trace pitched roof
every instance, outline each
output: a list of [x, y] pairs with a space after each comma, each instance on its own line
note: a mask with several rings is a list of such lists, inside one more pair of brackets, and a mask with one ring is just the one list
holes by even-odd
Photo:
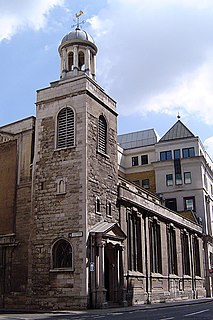
[[192, 137], [195, 137], [193, 133], [179, 120], [165, 133], [165, 135], [158, 141], [160, 142], [172, 140], [181, 139]]
[[146, 146], [153, 145], [156, 143], [157, 143], [157, 136], [154, 130], [155, 129], [148, 129], [146, 130], [135, 132], [119, 135], [118, 136], [118, 142], [120, 146], [124, 149], [128, 149]]

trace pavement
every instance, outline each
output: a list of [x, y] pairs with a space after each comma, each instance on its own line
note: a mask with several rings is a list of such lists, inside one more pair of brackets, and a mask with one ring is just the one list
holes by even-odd
[[99, 313], [105, 313], [112, 312], [110, 313], [125, 312], [130, 312], [136, 310], [156, 309], [161, 308], [175, 307], [180, 306], [184, 306], [194, 304], [203, 304], [211, 302], [213, 303], [213, 298], [201, 298], [203, 299], [184, 300], [172, 302], [157, 303], [149, 304], [140, 304], [132, 306], [124, 307], [113, 307], [100, 309], [96, 309], [74, 310], [40, 310], [12, 309], [0, 309], [0, 314], [25, 314], [23, 313], [34, 314], [44, 313], [61, 314], [66, 313], [70, 314]]

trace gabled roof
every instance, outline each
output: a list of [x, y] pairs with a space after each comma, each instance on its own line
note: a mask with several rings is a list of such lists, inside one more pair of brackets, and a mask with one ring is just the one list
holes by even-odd
[[165, 133], [165, 135], [158, 141], [160, 142], [172, 140], [188, 138], [193, 137], [195, 137], [193, 133], [179, 120]]
[[118, 142], [120, 146], [124, 149], [129, 149], [146, 146], [153, 145], [156, 143], [157, 143], [157, 136], [154, 130], [155, 129], [148, 129], [146, 130], [135, 132], [119, 135], [118, 136]]
[[117, 223], [110, 223], [105, 221], [101, 221], [95, 225], [90, 229], [90, 233], [99, 234], [100, 234], [105, 238], [109, 238], [113, 239], [124, 240], [126, 237], [126, 235]]

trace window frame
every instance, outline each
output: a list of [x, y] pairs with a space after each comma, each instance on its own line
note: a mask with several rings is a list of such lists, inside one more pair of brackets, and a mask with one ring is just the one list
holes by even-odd
[[172, 160], [172, 151], [171, 150], [167, 150], [165, 151], [161, 151], [160, 154], [160, 161], [163, 161]]
[[141, 165], [147, 165], [148, 163], [148, 155], [147, 154], [145, 155], [141, 155]]
[[[175, 198], [169, 198], [165, 199], [165, 204], [166, 208], [170, 209], [171, 210], [176, 212], [177, 210], [177, 199]], [[174, 206], [169, 207], [168, 205], [170, 203]], [[172, 207], [174, 208], [171, 208]]]
[[[181, 150], [180, 149], [176, 149], [173, 151], [174, 157], [174, 159], [180, 159], [181, 157]], [[178, 156], [177, 154], [178, 152]]]
[[96, 197], [95, 204], [95, 213], [101, 215], [101, 201], [99, 197]]
[[[139, 166], [139, 161], [138, 156], [133, 156], [132, 159], [132, 167]], [[135, 164], [135, 162], [136, 158], [137, 160]]]
[[[173, 174], [166, 174], [166, 186], [168, 186], [169, 187], [174, 185]], [[172, 179], [168, 179], [169, 175]], [[171, 184], [168, 182], [171, 181]]]
[[[192, 182], [191, 172], [184, 172], [184, 184], [191, 184]], [[188, 174], [190, 174], [190, 179], [185, 176]], [[190, 180], [190, 182], [186, 182], [189, 181]]]
[[[63, 238], [59, 238], [61, 239], [58, 239], [53, 243], [51, 251], [51, 271], [74, 271], [74, 262], [73, 251], [73, 247], [69, 241]], [[59, 251], [59, 246], [63, 244], [66, 245], [70, 251], [70, 252], [67, 253], [67, 255], [66, 259], [70, 259], [70, 265], [66, 266], [58, 266], [63, 263], [62, 262], [61, 260], [60, 264], [58, 260], [60, 258], [56, 256], [56, 255], [60, 254], [56, 251]], [[68, 257], [68, 255], [71, 255], [71, 258]], [[61, 256], [60, 259], [62, 259]]]
[[187, 148], [183, 148], [182, 151], [182, 157], [186, 159], [187, 158], [195, 157], [195, 148], [193, 147], [189, 147]]
[[161, 241], [161, 237], [160, 222], [156, 219], [152, 219], [154, 220], [150, 221], [150, 264], [151, 272], [153, 273], [157, 273], [162, 274], [162, 254]]
[[[195, 197], [193, 196], [189, 197], [185, 197], [183, 198], [184, 202], [184, 210], [187, 211], [191, 211], [196, 212]], [[188, 200], [192, 200], [193, 206], [193, 208], [191, 209], [187, 208], [187, 202]]]
[[200, 250], [199, 241], [197, 235], [194, 235], [193, 244], [194, 261], [194, 270], [195, 276], [201, 277], [201, 265], [200, 254]]
[[[63, 106], [59, 111], [56, 118], [55, 135], [55, 146], [56, 150], [64, 149], [73, 148], [75, 147], [76, 135], [76, 119], [75, 110], [70, 106]], [[63, 145], [63, 142], [59, 142], [59, 135], [61, 134], [62, 136], [62, 132], [60, 134], [60, 128], [58, 127], [62, 124], [59, 124], [59, 121], [63, 121], [60, 118], [60, 116], [64, 110], [66, 110], [65, 131], [65, 141]], [[69, 116], [71, 116], [71, 124], [67, 123], [67, 113], [68, 111], [71, 112]], [[67, 141], [67, 136], [68, 136], [71, 135], [71, 144], [68, 144]], [[69, 126], [70, 124], [70, 128]]]
[[[142, 179], [142, 180], [141, 184], [142, 182], [142, 187], [146, 189], [149, 189], [150, 187], [150, 183], [149, 179]], [[144, 183], [147, 182], [149, 183]]]
[[183, 183], [182, 178], [182, 174], [180, 173], [175, 173], [175, 185], [177, 186], [178, 185], [182, 185]]
[[107, 155], [108, 141], [108, 126], [106, 118], [103, 114], [101, 114], [98, 119], [98, 152], [104, 155]]
[[128, 231], [127, 235], [128, 235], [127, 239], [128, 249], [128, 268], [129, 270], [142, 273], [143, 271], [142, 257], [141, 228], [141, 220], [137, 213], [132, 210], [128, 212], [128, 216], [127, 225]]
[[106, 216], [111, 218], [112, 216], [112, 205], [111, 201], [107, 200], [106, 203]]
[[173, 274], [177, 275], [178, 274], [177, 261], [177, 251], [176, 236], [176, 232], [174, 226], [170, 225], [167, 230], [167, 234], [168, 252], [168, 258], [169, 270], [169, 274]]
[[189, 236], [187, 232], [184, 230], [181, 235], [181, 242], [182, 254], [182, 258], [183, 274], [186, 275], [190, 276], [191, 274], [190, 256]]

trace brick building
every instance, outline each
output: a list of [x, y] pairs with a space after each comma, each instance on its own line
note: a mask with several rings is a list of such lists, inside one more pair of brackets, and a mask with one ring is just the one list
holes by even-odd
[[61, 63], [60, 80], [50, 83], [49, 87], [37, 91], [36, 118], [32, 117], [0, 127], [0, 307], [15, 308], [19, 307], [60, 309], [93, 307], [98, 308], [117, 303], [121, 305], [196, 298], [205, 297], [204, 285], [202, 228], [195, 220], [185, 218], [163, 205], [159, 197], [143, 188], [132, 183], [118, 172], [117, 117], [115, 101], [95, 82], [95, 59], [97, 48], [91, 36], [78, 27], [63, 38], [59, 48]]

